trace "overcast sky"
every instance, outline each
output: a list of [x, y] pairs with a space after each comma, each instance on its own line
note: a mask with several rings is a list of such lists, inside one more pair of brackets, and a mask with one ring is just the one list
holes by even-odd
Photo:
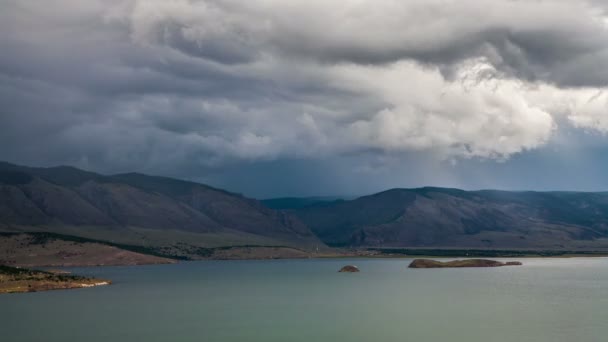
[[395, 187], [448, 186], [469, 189], [608, 190], [608, 1], [560, 0], [339, 0], [199, 0], [88, 0], [0, 1], [0, 160], [35, 166], [71, 165], [103, 173], [135, 171], [200, 181], [257, 197], [325, 195], [358, 195]]

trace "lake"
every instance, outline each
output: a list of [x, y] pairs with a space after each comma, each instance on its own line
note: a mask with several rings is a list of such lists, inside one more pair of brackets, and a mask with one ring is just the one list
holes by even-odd
[[[30, 341], [104, 341], [195, 341], [216, 342], [231, 341], [264, 342], [311, 341], [320, 342], [359, 341], [392, 342], [396, 341], [537, 342], [596, 342], [608, 339], [608, 258], [538, 259], [520, 259], [525, 266], [470, 269], [407, 269], [410, 259], [342, 259], [251, 261], [218, 261], [188, 262], [175, 265], [75, 268], [69, 269], [79, 274], [112, 279], [115, 285], [88, 289], [5, 295], [0, 295], [0, 322], [1, 340], [9, 342]], [[362, 272], [354, 274], [336, 273], [345, 264], [356, 264]]]

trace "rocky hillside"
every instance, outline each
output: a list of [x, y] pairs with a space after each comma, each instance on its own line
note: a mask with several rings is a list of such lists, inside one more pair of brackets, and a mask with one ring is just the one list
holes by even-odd
[[471, 248], [592, 249], [608, 249], [608, 193], [549, 192], [464, 191], [455, 189], [435, 188], [395, 189], [353, 200], [313, 204], [291, 210], [303, 221], [326, 243], [337, 246], [378, 246]]
[[14, 232], [25, 231], [44, 231], [132, 245], [163, 246], [209, 247], [243, 245], [278, 246], [290, 246], [307, 249], [315, 249], [324, 245], [297, 217], [282, 211], [269, 209], [256, 200], [201, 184], [162, 177], [156, 177], [135, 173], [106, 176], [81, 170], [72, 167], [32, 168], [0, 162], [0, 231]]

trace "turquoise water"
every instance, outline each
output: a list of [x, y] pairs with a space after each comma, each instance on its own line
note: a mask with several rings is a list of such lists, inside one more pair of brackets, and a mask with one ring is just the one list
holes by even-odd
[[[608, 340], [608, 258], [575, 258], [571, 259], [523, 259], [524, 266], [475, 269], [407, 269], [408, 259], [304, 260], [193, 262], [171, 265], [72, 269], [78, 273], [112, 279], [115, 285], [89, 289], [6, 295], [0, 296], [0, 328], [2, 341], [159, 341], [308, 341], [324, 342], [349, 341], [384, 341], [551, 342], [595, 342]], [[336, 273], [341, 266], [350, 263], [358, 265], [362, 272], [357, 274]]]

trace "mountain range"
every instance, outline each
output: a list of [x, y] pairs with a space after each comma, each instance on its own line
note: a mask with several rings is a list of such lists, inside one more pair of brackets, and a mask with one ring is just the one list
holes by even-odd
[[323, 242], [335, 246], [465, 248], [506, 249], [608, 249], [608, 192], [520, 192], [489, 190], [475, 191], [465, 191], [457, 189], [427, 187], [417, 189], [394, 189], [352, 200], [318, 201], [304, 205], [299, 201], [290, 209], [287, 202], [273, 201], [268, 204], [280, 203], [283, 209], [287, 209], [302, 220]]
[[33, 168], [0, 162], [0, 230], [7, 232], [47, 232], [80, 237], [119, 244], [146, 246], [157, 248], [188, 249], [251, 245], [262, 246], [286, 246], [304, 249], [324, 247], [323, 243], [295, 216], [283, 211], [271, 209], [254, 199], [201, 184], [168, 178], [131, 173], [106, 176], [66, 166], [47, 168]]
[[103, 175], [67, 166], [46, 168], [28, 167], [2, 162], [0, 166], [0, 233], [50, 233], [128, 246], [144, 246], [161, 255], [181, 255], [206, 253], [208, 248], [255, 247], [287, 247], [302, 251], [327, 250], [327, 246], [367, 248], [372, 247], [573, 250], [608, 250], [608, 192], [516, 192], [489, 190], [471, 191], [443, 188], [395, 189], [353, 199], [323, 197], [309, 198], [280, 198], [260, 201], [199, 183], [135, 173]]

